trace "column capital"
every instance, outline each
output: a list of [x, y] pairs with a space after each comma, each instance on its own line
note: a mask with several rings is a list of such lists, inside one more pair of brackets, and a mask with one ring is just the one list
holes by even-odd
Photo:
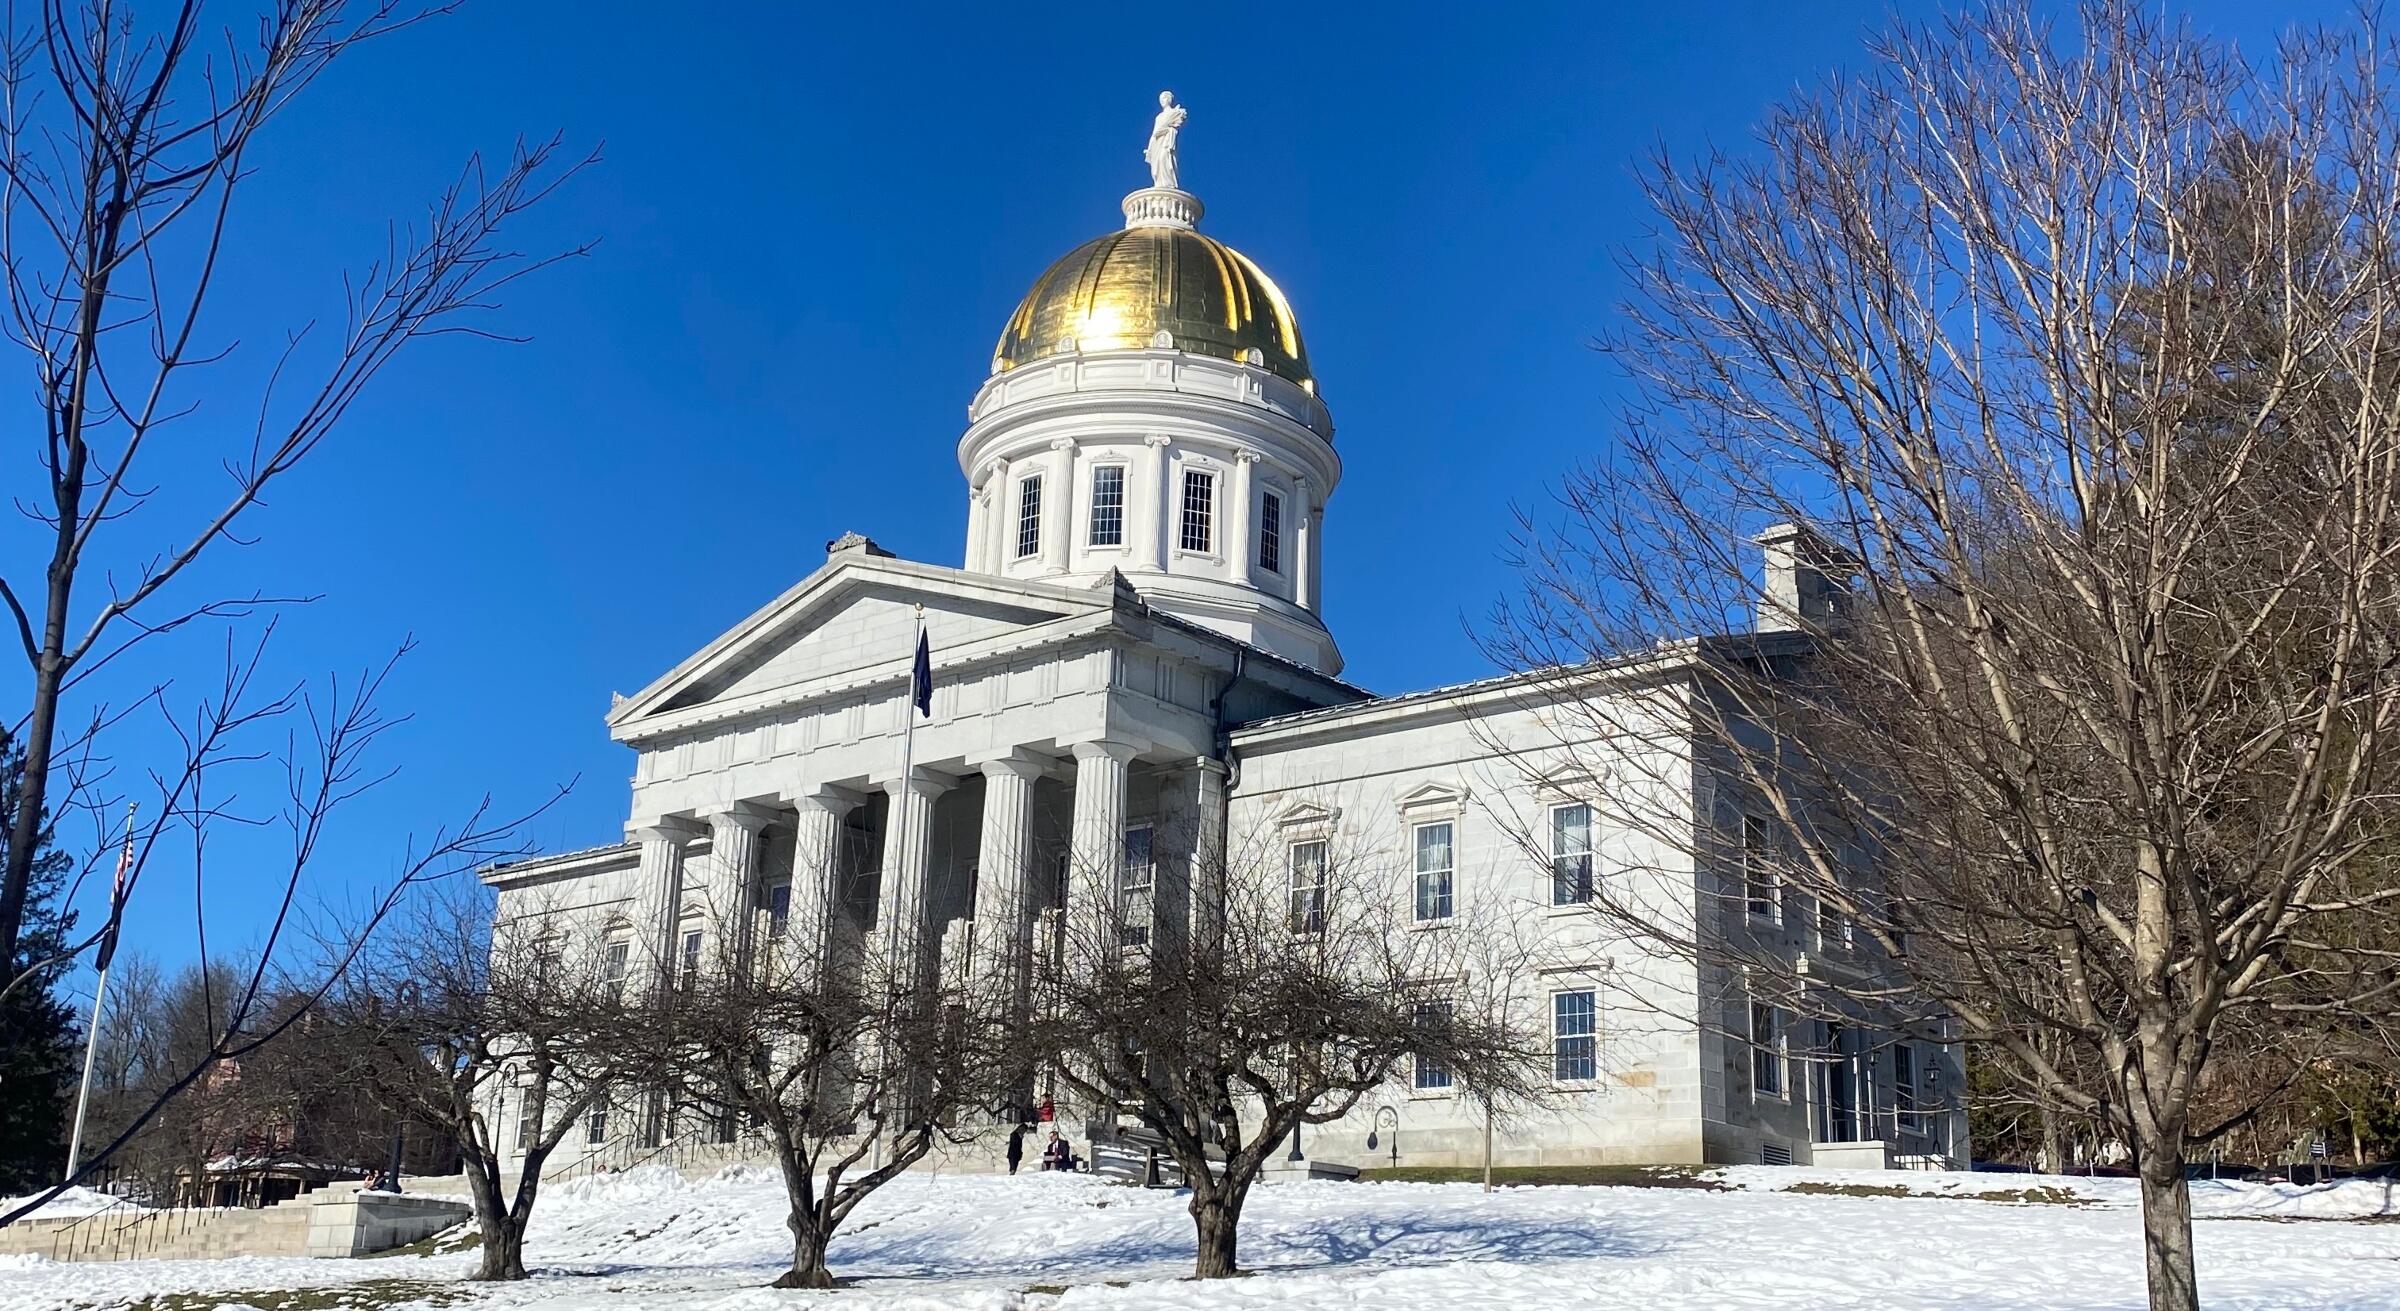
[[1235, 450], [1233, 457], [1238, 465], [1247, 466], [1255, 463], [1262, 458], [1262, 453], [1255, 448], [1241, 447]]
[[911, 792], [930, 801], [957, 787], [958, 780], [954, 777], [922, 767], [916, 767], [909, 778], [896, 777], [876, 780], [876, 785], [896, 800]]
[[629, 821], [625, 830], [629, 840], [641, 843], [666, 842], [680, 846], [703, 835], [706, 830], [699, 822], [688, 816], [666, 815], [643, 820]]
[[1077, 444], [1076, 440], [1071, 437], [1062, 436], [1052, 440], [1049, 444], [1049, 449], [1056, 451], [1064, 451], [1074, 448]]
[[1052, 771], [1055, 763], [1023, 748], [1014, 748], [1006, 752], [986, 758], [972, 761], [986, 778], [1008, 776], [1030, 780], [1044, 776]]
[[776, 817], [776, 812], [771, 806], [757, 802], [743, 801], [731, 803], [721, 808], [702, 812], [701, 817], [714, 832], [719, 826], [739, 827], [753, 834], [760, 832]]
[[1113, 760], [1120, 765], [1128, 764], [1145, 749], [1144, 744], [1115, 740], [1094, 740], [1069, 744], [1070, 751], [1078, 761], [1106, 758]]
[[825, 813], [840, 817], [865, 802], [865, 795], [853, 789], [829, 784], [804, 784], [784, 792], [781, 796], [783, 802], [801, 814]]
[[1163, 448], [1171, 443], [1172, 438], [1164, 434], [1152, 433], [1144, 438], [1145, 445], [1154, 448]]

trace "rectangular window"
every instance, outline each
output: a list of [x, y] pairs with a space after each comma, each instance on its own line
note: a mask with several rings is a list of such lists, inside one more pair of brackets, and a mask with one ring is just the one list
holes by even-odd
[[1596, 991], [1585, 989], [1553, 993], [1553, 1055], [1554, 1079], [1563, 1082], [1596, 1079]]
[[1449, 822], [1417, 825], [1415, 829], [1415, 918], [1419, 923], [1447, 919], [1453, 915], [1454, 866], [1453, 825]]
[[1290, 851], [1290, 922], [1294, 933], [1315, 933], [1323, 930], [1327, 844], [1320, 840], [1292, 844]]
[[1777, 919], [1779, 882], [1771, 868], [1766, 819], [1755, 815], [1743, 815], [1742, 820], [1740, 857], [1746, 913], [1751, 917], [1771, 921]]
[[789, 927], [791, 892], [791, 883], [783, 882], [771, 886], [768, 890], [769, 938], [779, 940], [787, 935]]
[[[1413, 1087], [1421, 1091], [1440, 1091], [1452, 1088], [1454, 1081], [1452, 1072], [1437, 1059], [1420, 1053], [1413, 1057]], [[1415, 1025], [1419, 1030], [1437, 1034], [1447, 1030], [1455, 1016], [1455, 1004], [1447, 999], [1420, 1001], [1414, 1008]]]
[[1042, 478], [1038, 475], [1027, 477], [1021, 480], [1017, 520], [1016, 557], [1021, 560], [1038, 554], [1041, 538], [1042, 498]]
[[1184, 476], [1179, 545], [1182, 550], [1205, 553], [1213, 550], [1214, 473], [1197, 470], [1187, 470]]
[[1147, 947], [1151, 938], [1153, 910], [1152, 901], [1155, 873], [1153, 829], [1147, 825], [1126, 830], [1119, 884], [1121, 922], [1119, 932], [1121, 946], [1129, 947]]
[[1850, 944], [1850, 932], [1848, 920], [1838, 903], [1819, 897], [1816, 901], [1816, 924], [1819, 950], [1832, 951], [1846, 949]]
[[699, 973], [702, 942], [702, 931], [690, 930], [683, 935], [681, 957], [681, 986], [688, 991], [696, 985]]
[[606, 1100], [595, 1102], [587, 1112], [585, 1125], [587, 1144], [600, 1144], [606, 1142], [608, 1129], [608, 1108]]
[[1590, 806], [1577, 803], [1554, 807], [1551, 811], [1551, 845], [1553, 864], [1552, 905], [1572, 905], [1590, 901], [1593, 896], [1593, 871]]
[[1775, 1007], [1754, 1001], [1750, 1007], [1750, 1033], [1753, 1093], [1761, 1097], [1780, 1097], [1784, 1095], [1784, 1038], [1780, 1014]]
[[521, 1153], [532, 1147], [536, 1134], [536, 1119], [529, 1105], [519, 1113], [516, 1128], [516, 1148]]
[[1900, 1040], [1893, 1047], [1894, 1095], [1896, 1125], [1899, 1133], [1920, 1137], [1926, 1136], [1926, 1119], [1920, 1107], [1916, 1053], [1914, 1045]]
[[622, 1001], [626, 983], [629, 975], [629, 959], [630, 943], [626, 941], [613, 941], [606, 945], [604, 978], [611, 1001]]
[[1097, 466], [1093, 470], [1089, 521], [1088, 544], [1095, 547], [1110, 547], [1123, 545], [1124, 509], [1126, 469], [1122, 466]]
[[1262, 495], [1260, 510], [1260, 533], [1258, 547], [1258, 559], [1260, 567], [1267, 572], [1281, 573], [1282, 560], [1281, 499], [1275, 492], [1267, 492]]

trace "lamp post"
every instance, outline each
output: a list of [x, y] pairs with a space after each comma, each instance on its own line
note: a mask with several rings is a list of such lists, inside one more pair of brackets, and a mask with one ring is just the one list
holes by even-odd
[[1398, 1135], [1401, 1127], [1397, 1109], [1387, 1104], [1378, 1107], [1366, 1144], [1367, 1151], [1371, 1153], [1377, 1150], [1379, 1134], [1386, 1116], [1390, 1117], [1390, 1166], [1396, 1170], [1398, 1163]]

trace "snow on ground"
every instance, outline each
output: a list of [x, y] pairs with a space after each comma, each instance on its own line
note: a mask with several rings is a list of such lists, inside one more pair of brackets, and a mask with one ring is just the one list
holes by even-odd
[[[77, 1186], [67, 1188], [30, 1217], [48, 1218], [84, 1215], [106, 1211], [139, 1209], [134, 1203], [88, 1188]], [[0, 1197], [0, 1215], [5, 1215], [41, 1194], [36, 1193], [18, 1197]]]
[[[1705, 1177], [1730, 1188], [1754, 1191], [1814, 1191], [1844, 1189], [1864, 1192], [1901, 1191], [1917, 1196], [2010, 1200], [2012, 1194], [2062, 1195], [2088, 1205], [2138, 1207], [2138, 1181], [2128, 1178], [1927, 1171], [1879, 1172], [1752, 1166], [1733, 1166], [1707, 1171]], [[2379, 1179], [2342, 1179], [2320, 1184], [2198, 1180], [2189, 1185], [2195, 1217], [2204, 1219], [2227, 1218], [2340, 1220], [2400, 1216], [2400, 1181]]]
[[[1315, 1183], [1261, 1187], [1247, 1208], [1242, 1259], [1257, 1277], [1203, 1284], [1188, 1281], [1192, 1235], [1182, 1196], [1061, 1175], [905, 1177], [864, 1205], [832, 1252], [836, 1274], [856, 1283], [831, 1295], [767, 1290], [787, 1251], [780, 1187], [770, 1170], [739, 1167], [697, 1184], [660, 1167], [574, 1181], [545, 1192], [528, 1252], [538, 1276], [520, 1285], [457, 1288], [472, 1259], [456, 1255], [343, 1261], [260, 1259], [56, 1265], [35, 1259], [0, 1259], [0, 1307], [10, 1311], [119, 1307], [138, 1297], [182, 1289], [240, 1306], [262, 1291], [393, 1279], [356, 1303], [556, 1311], [739, 1311], [822, 1306], [878, 1311], [960, 1308], [966, 1311], [1415, 1311], [1697, 1311], [1702, 1308], [2140, 1308], [2140, 1239], [2128, 1181], [1728, 1169], [1725, 1190], [1618, 1187], [1507, 1188], [1487, 1197], [1473, 1185]], [[2211, 1308], [2381, 1311], [2400, 1303], [2400, 1223], [2265, 1223], [2229, 1218], [2199, 1223], [2202, 1292]], [[2314, 1210], [2382, 1213], [2388, 1207], [2334, 1184], [2322, 1192], [2226, 1183], [2197, 1190], [2208, 1215], [2307, 1214]], [[2081, 1204], [2016, 1204], [1951, 1197], [1825, 1194], [1826, 1187], [1895, 1185], [1938, 1194], [2070, 1187]]]

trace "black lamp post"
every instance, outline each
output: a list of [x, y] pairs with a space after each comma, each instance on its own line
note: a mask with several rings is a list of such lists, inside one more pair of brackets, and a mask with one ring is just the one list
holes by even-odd
[[1389, 1104], [1378, 1107], [1366, 1144], [1367, 1151], [1371, 1153], [1379, 1146], [1379, 1133], [1386, 1117], [1390, 1117], [1390, 1165], [1396, 1169], [1398, 1162], [1398, 1136], [1400, 1129], [1399, 1113]]

